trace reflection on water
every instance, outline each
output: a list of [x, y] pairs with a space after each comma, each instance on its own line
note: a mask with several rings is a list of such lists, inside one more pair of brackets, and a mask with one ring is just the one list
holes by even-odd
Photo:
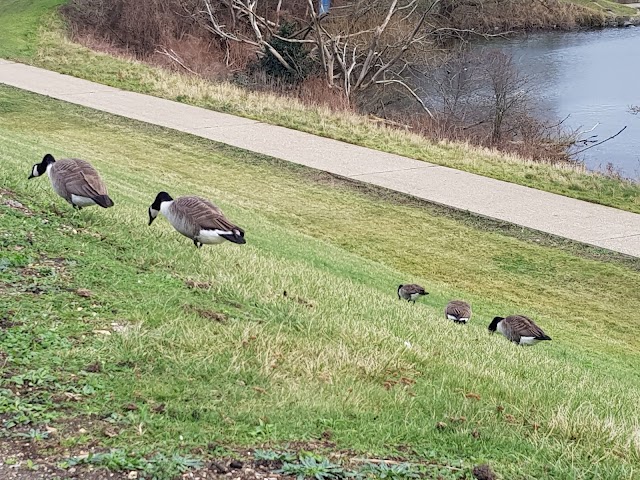
[[603, 140], [627, 125], [627, 129], [616, 138], [581, 154], [587, 166], [593, 169], [604, 169], [609, 162], [626, 177], [640, 178], [640, 115], [634, 116], [629, 112], [630, 105], [640, 105], [640, 28], [627, 28], [585, 32], [536, 34], [523, 37], [492, 42], [490, 48], [499, 48], [511, 55], [524, 74], [531, 79], [541, 112], [556, 120], [571, 115], [565, 123], [572, 128], [582, 127], [587, 130], [599, 123], [593, 134], [597, 134], [599, 140]]

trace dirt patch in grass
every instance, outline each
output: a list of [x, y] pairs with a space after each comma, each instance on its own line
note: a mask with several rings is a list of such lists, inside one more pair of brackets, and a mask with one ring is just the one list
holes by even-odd
[[187, 287], [191, 289], [202, 290], [206, 290], [210, 289], [213, 285], [213, 284], [209, 282], [205, 282], [197, 281], [192, 279], [188, 279], [184, 282]]
[[63, 449], [57, 440], [49, 440], [36, 442], [20, 439], [4, 438], [0, 444], [0, 477], [4, 480], [45, 480], [68, 479], [107, 480], [129, 479], [128, 472], [113, 472], [106, 470], [93, 469], [89, 467], [72, 467], [68, 469], [63, 469], [58, 466], [59, 462], [67, 458], [63, 453]]
[[64, 446], [63, 439], [77, 435], [98, 430], [106, 423], [94, 416], [80, 415], [59, 420], [50, 425], [42, 426], [37, 430], [47, 433], [46, 438], [32, 439], [28, 438], [29, 429], [31, 425], [13, 429], [9, 431], [3, 430], [3, 439], [0, 443], [0, 479], [22, 480], [85, 479], [89, 480], [124, 479], [128, 478], [128, 472], [116, 472], [95, 468], [89, 465], [75, 465], [68, 468], [62, 468], [62, 463], [72, 457], [85, 456], [102, 450], [97, 439], [71, 448]]
[[8, 313], [7, 311], [7, 316], [0, 318], [0, 330], [6, 330], [6, 329], [21, 325], [23, 323], [15, 321], [14, 321], [9, 318], [12, 316], [13, 312], [9, 311]]
[[218, 312], [208, 309], [199, 308], [191, 305], [188, 305], [183, 308], [188, 312], [195, 313], [199, 316], [206, 319], [221, 323], [227, 322], [227, 317], [224, 313]]
[[27, 216], [31, 216], [34, 214], [31, 210], [15, 199], [16, 194], [12, 191], [4, 188], [0, 188], [0, 205], [4, 205], [15, 210], [19, 211]]

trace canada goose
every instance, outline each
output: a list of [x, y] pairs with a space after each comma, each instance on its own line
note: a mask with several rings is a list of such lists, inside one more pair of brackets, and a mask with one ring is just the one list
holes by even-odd
[[423, 296], [428, 295], [424, 288], [419, 285], [415, 284], [407, 284], [405, 285], [399, 285], [397, 290], [397, 294], [399, 299], [404, 299], [408, 301], [412, 301], [414, 304], [417, 299]]
[[458, 300], [451, 300], [447, 305], [445, 309], [445, 315], [447, 319], [452, 320], [456, 323], [460, 323], [465, 324], [470, 320], [472, 314], [472, 310], [470, 304], [464, 301]]
[[41, 162], [33, 166], [29, 179], [40, 176], [47, 172], [53, 188], [56, 193], [67, 201], [75, 208], [80, 209], [87, 206], [98, 205], [104, 208], [112, 207], [114, 203], [108, 195], [107, 188], [98, 173], [90, 163], [80, 159], [64, 159], [57, 162], [51, 154], [46, 154]]
[[508, 339], [519, 345], [534, 345], [540, 341], [551, 340], [551, 337], [547, 336], [540, 327], [537, 326], [532, 320], [525, 316], [521, 315], [512, 315], [505, 318], [501, 317], [495, 317], [488, 328], [491, 333], [498, 331]]
[[196, 247], [200, 248], [204, 244], [219, 244], [226, 240], [239, 244], [245, 244], [244, 231], [227, 220], [220, 209], [207, 200], [196, 196], [187, 196], [174, 199], [166, 192], [159, 192], [149, 209], [149, 226], [161, 212], [172, 226], [181, 234], [192, 239]]

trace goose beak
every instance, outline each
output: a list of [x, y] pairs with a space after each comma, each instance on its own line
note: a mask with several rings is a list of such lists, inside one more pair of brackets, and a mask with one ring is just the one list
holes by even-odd
[[32, 174], [34, 173], [31, 173], [28, 178], [29, 179], [35, 178], [36, 177]]
[[[157, 211], [152, 210], [154, 209], [149, 208], [148, 212], [149, 214], [149, 220], [148, 225], [150, 226], [153, 222], [155, 219], [157, 215]], [[155, 212], [155, 216], [154, 214]]]

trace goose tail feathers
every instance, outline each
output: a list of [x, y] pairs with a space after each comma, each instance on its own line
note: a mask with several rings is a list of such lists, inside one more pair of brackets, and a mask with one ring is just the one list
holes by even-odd
[[245, 244], [246, 242], [244, 235], [244, 231], [238, 228], [234, 228], [230, 233], [220, 234], [221, 237], [233, 243], [240, 244]]
[[107, 195], [101, 195], [93, 197], [92, 196], [92, 200], [101, 207], [104, 208], [108, 208], [114, 206], [114, 203], [112, 199]]

